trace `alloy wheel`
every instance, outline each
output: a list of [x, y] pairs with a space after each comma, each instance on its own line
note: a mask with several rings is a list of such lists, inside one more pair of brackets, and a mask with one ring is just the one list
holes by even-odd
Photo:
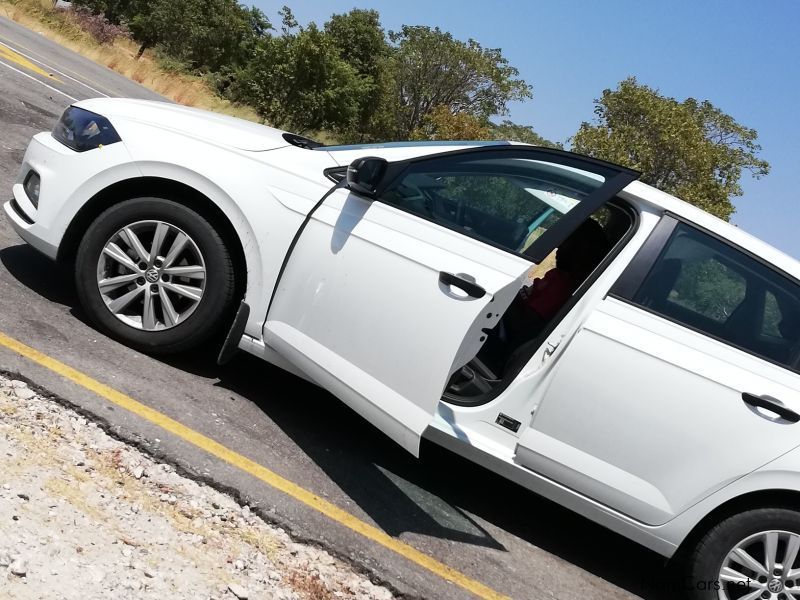
[[195, 241], [180, 228], [160, 220], [137, 221], [120, 229], [105, 243], [97, 265], [97, 286], [107, 308], [118, 319], [129, 326], [146, 331], [166, 330], [181, 324], [194, 312], [203, 297], [206, 281], [205, 261]]
[[759, 599], [788, 600], [800, 599], [800, 568], [797, 563], [800, 546], [800, 534], [778, 530], [770, 530], [751, 535], [736, 544], [723, 560], [718, 578], [720, 585], [719, 600], [755, 600]]

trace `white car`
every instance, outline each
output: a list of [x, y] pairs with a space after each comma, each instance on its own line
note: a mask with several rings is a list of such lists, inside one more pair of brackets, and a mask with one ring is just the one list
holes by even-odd
[[681, 584], [694, 598], [800, 598], [800, 264], [768, 245], [690, 205], [637, 181], [637, 172], [568, 152], [509, 143], [423, 143], [322, 147], [308, 139], [244, 121], [169, 104], [118, 99], [80, 101], [68, 109], [52, 132], [39, 133], [30, 143], [5, 214], [21, 237], [48, 256], [73, 266], [81, 304], [100, 329], [126, 344], [146, 352], [175, 352], [200, 344], [221, 327], [230, 329], [220, 359], [241, 348], [329, 390], [415, 455], [424, 436], [661, 554], [687, 557], [689, 575]]

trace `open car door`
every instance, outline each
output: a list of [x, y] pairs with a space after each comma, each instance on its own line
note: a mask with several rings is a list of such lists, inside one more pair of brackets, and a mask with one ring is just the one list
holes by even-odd
[[351, 180], [352, 191], [342, 184], [327, 194], [308, 217], [285, 264], [264, 325], [264, 342], [412, 453], [417, 454], [422, 433], [429, 424], [451, 375], [474, 357], [523, 284], [530, 268], [539, 262], [592, 213], [638, 175], [634, 172], [603, 162], [555, 150], [509, 145], [456, 151], [385, 165], [377, 158], [369, 193]]

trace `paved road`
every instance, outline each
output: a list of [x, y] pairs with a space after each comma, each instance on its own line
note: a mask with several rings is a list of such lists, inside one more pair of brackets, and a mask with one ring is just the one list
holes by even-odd
[[[641, 584], [660, 577], [662, 561], [659, 557], [480, 468], [433, 447], [425, 447], [421, 462], [413, 459], [328, 394], [315, 387], [243, 354], [222, 369], [213, 363], [217, 348], [211, 345], [187, 356], [162, 361], [137, 353], [99, 334], [86, 323], [72, 290], [70, 276], [22, 243], [0, 216], [0, 331], [37, 349], [113, 387], [235, 450], [494, 590], [514, 598], [619, 599], [654, 596]], [[472, 597], [464, 590], [333, 521], [293, 499], [45, 369], [5, 349], [0, 349], [0, 370], [18, 372], [67, 401], [105, 421], [113, 431], [178, 464], [191, 473], [232, 490], [300, 538], [318, 541], [409, 596], [443, 599]], [[0, 17], [0, 189], [8, 195], [30, 135], [49, 129], [71, 99], [104, 95], [155, 98], [155, 94]]]

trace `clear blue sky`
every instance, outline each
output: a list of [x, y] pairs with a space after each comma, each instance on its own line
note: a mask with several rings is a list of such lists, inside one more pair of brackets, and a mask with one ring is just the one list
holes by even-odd
[[631, 0], [581, 1], [514, 0], [507, 2], [468, 0], [317, 0], [253, 0], [277, 25], [279, 8], [287, 3], [302, 24], [313, 20], [321, 25], [333, 12], [345, 12], [354, 7], [378, 9], [385, 29], [398, 29], [403, 23], [439, 26], [461, 39], [474, 38], [487, 47], [498, 47], [534, 89], [534, 100], [510, 107], [513, 121], [532, 125], [542, 136], [563, 142], [576, 131], [581, 121], [593, 119], [593, 99], [629, 75], [680, 100], [689, 96], [709, 100], [743, 124], [758, 130], [763, 157], [773, 165], [771, 174], [760, 180], [743, 177], [744, 195], [734, 200], [737, 210], [732, 222], [800, 259], [800, 117], [797, 113], [800, 100], [800, 1], [796, 0], [725, 0], [645, 2]]

